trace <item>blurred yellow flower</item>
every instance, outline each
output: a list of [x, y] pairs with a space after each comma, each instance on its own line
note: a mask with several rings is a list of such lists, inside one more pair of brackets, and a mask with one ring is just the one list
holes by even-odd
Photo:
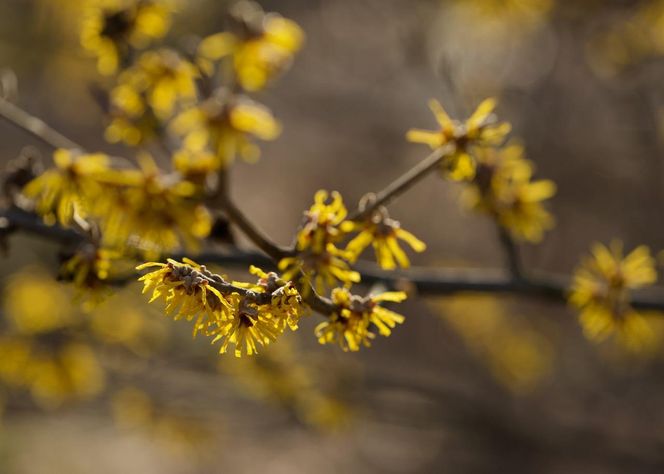
[[224, 93], [220, 93], [197, 106], [182, 112], [172, 121], [170, 127], [173, 132], [184, 139], [184, 147], [195, 152], [203, 150], [208, 146], [218, 158], [218, 167], [224, 167], [228, 165], [238, 156], [248, 161], [254, 161], [260, 156], [260, 149], [249, 139], [254, 138], [262, 140], [273, 140], [278, 137], [282, 128], [267, 108], [246, 98], [237, 98], [231, 99]]
[[386, 337], [390, 335], [393, 328], [404, 321], [404, 317], [383, 307], [378, 303], [385, 302], [403, 302], [407, 295], [403, 292], [387, 292], [377, 295], [372, 295], [365, 297], [351, 294], [346, 288], [335, 288], [332, 292], [332, 301], [338, 308], [336, 312], [330, 316], [329, 320], [318, 325], [315, 329], [316, 336], [321, 344], [336, 343], [345, 351], [358, 351], [361, 346], [369, 347], [375, 336], [373, 327], [377, 328], [380, 335]]
[[515, 314], [509, 301], [489, 295], [468, 294], [442, 298], [436, 301], [436, 307], [440, 309], [441, 318], [457, 333], [472, 353], [484, 362], [495, 379], [516, 394], [531, 393], [543, 382], [553, 369], [556, 353], [549, 332], [538, 329], [532, 316]]
[[97, 57], [97, 69], [101, 74], [108, 75], [115, 73], [118, 69], [128, 58], [132, 48], [144, 48], [153, 40], [163, 37], [168, 32], [174, 7], [172, 0], [83, 0], [86, 4], [86, 9], [81, 26], [80, 41], [83, 48]]
[[475, 210], [495, 217], [500, 225], [506, 229], [516, 238], [538, 243], [542, 238], [545, 231], [553, 227], [555, 218], [543, 207], [543, 202], [553, 196], [556, 190], [555, 183], [549, 180], [532, 180], [533, 164], [523, 156], [523, 147], [518, 144], [510, 144], [500, 149], [479, 149], [475, 151], [478, 167], [476, 176], [468, 185], [464, 196], [468, 205]]
[[228, 56], [232, 57], [233, 64], [237, 82], [244, 90], [255, 91], [263, 89], [270, 80], [278, 75], [291, 64], [294, 54], [301, 48], [304, 38], [304, 34], [299, 26], [294, 22], [272, 13], [265, 15], [255, 4], [244, 9], [237, 19], [245, 33], [241, 36], [228, 32], [218, 33], [204, 38], [199, 45], [198, 54], [203, 69], [211, 72], [213, 62]]
[[614, 241], [609, 248], [599, 243], [593, 244], [591, 256], [584, 259], [574, 274], [569, 297], [569, 302], [580, 310], [580, 321], [586, 336], [592, 340], [601, 341], [615, 333], [619, 342], [628, 349], [636, 351], [649, 349], [654, 339], [654, 333], [645, 319], [630, 305], [630, 291], [653, 284], [657, 278], [654, 260], [646, 246], [640, 246], [624, 257], [621, 242]]
[[199, 249], [200, 241], [209, 235], [212, 224], [212, 216], [205, 206], [193, 198], [196, 188], [194, 184], [161, 172], [149, 155], [140, 155], [140, 170], [128, 169], [116, 170], [114, 174], [106, 178], [106, 184], [114, 186], [102, 199], [97, 200], [92, 213], [100, 218], [102, 234], [104, 244], [112, 248], [135, 247], [149, 257], [176, 250], [182, 247], [192, 250]]
[[219, 170], [220, 164], [220, 160], [212, 153], [208, 149], [194, 150], [186, 148], [182, 148], [173, 153], [172, 160], [173, 168], [187, 180], [199, 186], [204, 185], [208, 177], [215, 174]]
[[20, 334], [31, 335], [46, 333], [69, 326], [76, 320], [73, 313], [70, 296], [63, 290], [63, 286], [52, 279], [49, 275], [47, 270], [36, 267], [28, 267], [12, 275], [9, 279], [4, 290], [3, 306], [7, 319], [13, 330]]
[[511, 125], [506, 122], [498, 122], [493, 112], [497, 104], [495, 99], [491, 98], [482, 102], [471, 116], [464, 123], [451, 119], [440, 103], [434, 98], [428, 103], [441, 129], [434, 131], [415, 129], [408, 130], [407, 139], [412, 142], [425, 144], [436, 150], [448, 145], [452, 146], [450, 153], [446, 154], [442, 162], [443, 172], [452, 179], [460, 181], [472, 179], [475, 173], [476, 163], [470, 151], [470, 147], [486, 147], [500, 145], [511, 129]]
[[55, 224], [56, 221], [65, 226], [69, 226], [73, 221], [75, 214], [81, 217], [86, 217], [88, 207], [102, 191], [97, 179], [109, 172], [109, 158], [103, 154], [84, 154], [74, 150], [57, 149], [52, 156], [56, 167], [48, 170], [27, 184], [23, 190], [25, 196], [35, 200], [35, 208], [48, 224]]
[[91, 347], [79, 342], [66, 342], [55, 348], [42, 348], [26, 337], [7, 336], [0, 339], [0, 382], [4, 382], [14, 389], [25, 388], [29, 390], [35, 402], [41, 407], [47, 409], [57, 408], [66, 401], [88, 399], [98, 394], [105, 386], [105, 373]]
[[112, 143], [123, 141], [129, 145], [136, 146], [159, 134], [164, 122], [180, 107], [192, 104], [196, 98], [197, 91], [195, 82], [197, 74], [196, 68], [189, 62], [181, 58], [176, 51], [166, 49], [144, 52], [131, 67], [123, 71], [119, 76], [117, 85], [110, 92], [110, 100], [112, 120], [105, 132], [106, 139]]
[[151, 355], [165, 342], [167, 334], [163, 321], [152, 317], [146, 310], [145, 302], [137, 300], [134, 296], [134, 288], [128, 288], [119, 291], [96, 307], [89, 316], [89, 329], [94, 337], [106, 345], [119, 345], [129, 350], [134, 354], [141, 357], [147, 357]]
[[110, 271], [114, 262], [118, 262], [122, 256], [119, 251], [100, 247], [98, 243], [86, 242], [77, 248], [74, 254], [61, 265], [59, 275], [63, 280], [72, 282], [76, 291], [74, 299], [81, 302], [84, 310], [89, 311], [102, 302], [111, 294], [110, 288], [105, 281], [109, 276]]
[[615, 16], [618, 20], [592, 37], [586, 46], [586, 52], [590, 64], [596, 73], [605, 76], [613, 76], [633, 64], [652, 58], [661, 57], [664, 53], [664, 0], [655, 0], [635, 5], [633, 13], [626, 17], [621, 15]]

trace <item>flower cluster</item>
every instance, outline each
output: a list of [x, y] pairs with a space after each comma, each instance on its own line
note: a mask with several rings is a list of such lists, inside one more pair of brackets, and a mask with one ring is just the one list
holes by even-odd
[[350, 269], [348, 262], [352, 257], [350, 252], [338, 248], [336, 244], [345, 236], [343, 226], [348, 213], [341, 196], [338, 192], [329, 193], [320, 189], [314, 196], [314, 203], [305, 214], [303, 223], [298, 233], [296, 245], [297, 256], [283, 258], [279, 264], [279, 269], [285, 272], [284, 278], [293, 279], [301, 275], [304, 282], [304, 286], [307, 290], [310, 282], [318, 292], [323, 293], [327, 288], [335, 286], [337, 281], [349, 285], [360, 281], [360, 274]]
[[29, 183], [24, 189], [24, 194], [35, 201], [36, 209], [50, 225], [57, 222], [66, 226], [72, 224], [75, 215], [97, 221], [102, 232], [102, 243], [113, 249], [137, 248], [147, 255], [154, 255], [164, 251], [172, 251], [183, 245], [191, 249], [197, 248], [198, 242], [210, 232], [212, 221], [210, 214], [200, 202], [191, 198], [196, 190], [194, 185], [178, 176], [163, 174], [148, 155], [141, 155], [140, 169], [114, 169], [109, 166], [111, 158], [102, 154], [89, 155], [67, 150], [57, 150], [54, 155], [56, 168], [47, 171]]
[[121, 141], [133, 146], [145, 143], [161, 132], [162, 123], [168, 120], [177, 108], [182, 108], [195, 102], [197, 94], [195, 81], [198, 73], [194, 65], [182, 58], [176, 51], [168, 49], [144, 52], [134, 64], [119, 75], [116, 85], [110, 93], [110, 112], [111, 120], [105, 132], [106, 139], [112, 143]]
[[556, 186], [551, 180], [533, 180], [533, 163], [524, 158], [524, 148], [518, 144], [509, 144], [504, 147], [496, 149], [492, 148], [477, 150], [475, 154], [478, 163], [477, 172], [473, 180], [467, 185], [465, 197], [468, 204], [473, 210], [493, 216], [501, 226], [505, 228], [516, 238], [534, 242], [540, 241], [544, 232], [552, 227], [554, 222], [552, 215], [544, 207], [542, 202], [555, 195]]
[[97, 58], [97, 66], [100, 73], [106, 75], [113, 74], [122, 65], [128, 61], [134, 49], [144, 48], [153, 40], [161, 38], [169, 31], [171, 18], [174, 8], [172, 0], [85, 0], [87, 10], [82, 25], [80, 38], [82, 46]]
[[93, 350], [89, 345], [72, 341], [47, 349], [28, 337], [0, 337], [0, 384], [5, 384], [14, 389], [26, 389], [41, 408], [54, 408], [69, 400], [78, 400], [87, 399], [99, 393], [104, 384], [104, 373]]
[[105, 372], [92, 346], [84, 337], [85, 320], [72, 311], [70, 300], [62, 287], [37, 268], [30, 268], [11, 277], [4, 291], [3, 309], [7, 319], [0, 338], [0, 388], [6, 388], [11, 392], [27, 391], [38, 406], [46, 409], [55, 408], [67, 401], [87, 399], [99, 393], [105, 382]]
[[648, 346], [653, 340], [652, 330], [644, 318], [630, 304], [631, 291], [653, 284], [657, 278], [654, 261], [647, 246], [640, 246], [624, 257], [621, 243], [615, 242], [609, 247], [599, 243], [593, 246], [591, 256], [587, 258], [575, 272], [569, 298], [570, 303], [580, 310], [580, 321], [586, 336], [591, 339], [601, 341], [614, 334], [618, 337], [618, 341], [629, 349], [638, 350]]
[[167, 32], [174, 9], [170, 0], [88, 0], [90, 9], [82, 28], [81, 44], [98, 56], [100, 68], [104, 73], [113, 74], [115, 83], [108, 95], [108, 124], [104, 137], [111, 143], [122, 142], [128, 145], [145, 147], [157, 144], [170, 152], [175, 169], [199, 184], [228, 165], [238, 156], [248, 161], [255, 161], [261, 152], [252, 140], [274, 140], [280, 133], [281, 127], [268, 108], [248, 98], [245, 93], [259, 90], [288, 67], [304, 39], [303, 32], [295, 23], [276, 14], [264, 13], [257, 4], [247, 1], [238, 2], [233, 9], [231, 30], [216, 33], [201, 40], [194, 51], [180, 51], [153, 43]]
[[245, 90], [256, 91], [264, 88], [269, 81], [289, 66], [295, 53], [300, 49], [304, 39], [304, 34], [298, 25], [292, 21], [275, 14], [265, 14], [258, 5], [252, 2], [243, 2], [238, 4], [232, 13], [238, 32], [222, 32], [204, 38], [199, 45], [198, 52], [203, 70], [213, 73], [215, 62], [227, 57], [231, 57], [237, 83]]
[[346, 222], [343, 228], [347, 231], [358, 231], [357, 235], [347, 244], [346, 251], [350, 252], [353, 263], [369, 245], [373, 246], [375, 252], [376, 260], [381, 268], [388, 270], [396, 269], [397, 263], [401, 268], [408, 268], [411, 262], [399, 244], [399, 240], [405, 242], [416, 252], [423, 252], [427, 245], [416, 237], [410, 232], [402, 228], [399, 222], [390, 218], [386, 208], [382, 207], [373, 212], [365, 219], [359, 222]]
[[71, 281], [76, 291], [75, 298], [83, 303], [85, 309], [91, 309], [105, 300], [110, 293], [106, 283], [113, 266], [121, 257], [121, 252], [102, 247], [98, 241], [84, 241], [75, 251], [72, 255], [67, 256], [60, 268], [59, 278], [66, 281]]
[[389, 336], [393, 327], [404, 322], [404, 317], [383, 307], [378, 303], [385, 302], [401, 302], [406, 299], [406, 294], [402, 292], [387, 292], [377, 295], [362, 297], [351, 294], [348, 290], [341, 288], [335, 288], [332, 292], [332, 301], [337, 308], [328, 320], [318, 325], [315, 330], [317, 338], [321, 344], [336, 343], [345, 351], [358, 351], [361, 346], [369, 347], [375, 336], [373, 330], [374, 326], [382, 336]]
[[248, 161], [255, 161], [260, 153], [258, 147], [249, 140], [254, 137], [263, 140], [272, 140], [278, 137], [282, 127], [267, 108], [245, 97], [238, 98], [231, 96], [225, 89], [219, 89], [216, 94], [198, 105], [184, 111], [172, 121], [171, 130], [183, 140], [185, 150], [191, 153], [200, 153], [208, 150], [216, 159], [214, 163], [215, 169], [228, 166], [238, 156]]
[[53, 156], [55, 168], [48, 170], [28, 183], [23, 190], [24, 195], [35, 200], [36, 211], [44, 217], [45, 222], [53, 225], [56, 221], [65, 226], [69, 225], [73, 222], [75, 214], [84, 218], [94, 199], [101, 194], [101, 186], [99, 180], [108, 172], [109, 158], [104, 154], [85, 154], [72, 150], [58, 149]]
[[212, 342], [221, 341], [220, 353], [225, 353], [231, 343], [236, 357], [256, 354], [259, 345], [266, 346], [277, 339], [287, 327], [293, 330], [297, 329], [299, 319], [305, 311], [298, 291], [292, 284], [280, 278], [275, 273], [266, 273], [253, 266], [250, 271], [260, 279], [254, 284], [231, 282], [188, 259], [179, 262], [169, 259], [167, 263], [150, 262], [139, 266], [138, 270], [153, 267], [158, 268], [140, 278], [144, 283], [144, 293], [152, 292], [151, 301], [162, 299], [166, 304], [166, 314], [174, 314], [175, 319], [183, 318], [194, 322], [193, 334], [201, 333], [212, 338]]
[[407, 136], [408, 141], [429, 145], [433, 150], [449, 147], [445, 152], [441, 165], [444, 174], [454, 180], [460, 181], [473, 179], [476, 169], [476, 159], [474, 155], [475, 150], [500, 145], [511, 130], [511, 125], [506, 122], [498, 122], [493, 112], [496, 106], [496, 99], [487, 99], [480, 104], [475, 111], [464, 123], [451, 119], [440, 103], [433, 98], [428, 104], [440, 128], [434, 131], [412, 129], [408, 131]]

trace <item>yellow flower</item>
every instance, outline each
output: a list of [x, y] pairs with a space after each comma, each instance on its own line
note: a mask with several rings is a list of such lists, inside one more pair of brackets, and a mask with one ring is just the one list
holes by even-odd
[[284, 279], [294, 279], [302, 274], [302, 283], [304, 291], [308, 291], [308, 286], [312, 283], [317, 292], [324, 292], [326, 288], [333, 286], [339, 281], [349, 284], [359, 282], [361, 275], [351, 269], [348, 262], [353, 260], [354, 256], [351, 252], [337, 248], [334, 244], [345, 235], [343, 229], [347, 211], [340, 194], [334, 190], [331, 194], [321, 189], [315, 194], [314, 203], [305, 214], [305, 218], [297, 237], [296, 250], [297, 256], [283, 258], [279, 263], [278, 268], [284, 272]]
[[278, 137], [281, 131], [281, 126], [266, 107], [244, 98], [230, 100], [221, 93], [197, 106], [184, 111], [175, 118], [171, 124], [171, 129], [175, 134], [184, 138], [184, 148], [197, 152], [209, 147], [219, 160], [218, 167], [224, 167], [231, 163], [238, 155], [248, 161], [254, 161], [260, 156], [260, 151], [256, 145], [251, 142], [250, 138], [257, 138], [261, 140], [273, 140]]
[[580, 321], [586, 336], [594, 341], [601, 341], [615, 333], [620, 343], [626, 347], [635, 350], [646, 348], [653, 341], [653, 332], [643, 317], [633, 309], [630, 303], [630, 291], [653, 284], [657, 278], [654, 261], [647, 246], [640, 246], [624, 257], [621, 242], [613, 242], [610, 248], [598, 243], [592, 247], [592, 255], [584, 260], [574, 273], [569, 302], [580, 310]]
[[69, 226], [73, 221], [75, 214], [81, 217], [86, 217], [88, 207], [98, 196], [102, 190], [96, 179], [108, 172], [109, 158], [103, 154], [83, 154], [74, 150], [57, 149], [53, 156], [56, 167], [45, 172], [27, 184], [23, 190], [25, 196], [35, 200], [36, 211], [43, 216], [45, 222], [53, 225], [56, 221], [65, 226]]
[[354, 223], [347, 222], [343, 229], [349, 231], [353, 230], [361, 232], [346, 245], [346, 250], [353, 255], [354, 262], [369, 244], [374, 247], [376, 259], [381, 268], [390, 270], [396, 268], [397, 264], [403, 268], [410, 267], [410, 261], [399, 245], [399, 240], [406, 242], [415, 252], [423, 252], [426, 248], [426, 244], [407, 231], [402, 229], [399, 222], [388, 217], [387, 211], [383, 208], [362, 222]]
[[279, 320], [282, 325], [288, 325], [291, 330], [297, 330], [299, 319], [304, 312], [302, 299], [298, 291], [290, 280], [280, 277], [276, 272], [265, 272], [259, 268], [252, 265], [249, 270], [251, 274], [259, 277], [258, 283], [249, 285], [233, 282], [240, 286], [245, 286], [259, 293], [267, 293], [271, 295], [269, 311], [275, 319]]
[[511, 124], [497, 121], [493, 111], [496, 106], [496, 100], [491, 98], [482, 102], [471, 116], [463, 123], [451, 119], [440, 103], [434, 98], [428, 103], [441, 129], [434, 131], [415, 129], [408, 130], [407, 139], [412, 142], [426, 144], [435, 150], [448, 145], [452, 146], [452, 150], [444, 158], [442, 162], [443, 172], [453, 180], [465, 180], [472, 179], [475, 173], [476, 164], [474, 158], [470, 153], [470, 146], [480, 147], [495, 146], [500, 144], [511, 129]]
[[138, 266], [137, 270], [153, 267], [159, 268], [139, 278], [144, 284], [143, 293], [152, 292], [150, 302], [161, 298], [166, 304], [166, 314], [173, 314], [176, 320], [183, 318], [189, 321], [195, 320], [193, 331], [194, 336], [199, 332], [209, 334], [221, 320], [228, 319], [231, 306], [226, 297], [210, 283], [216, 282], [223, 283], [223, 278], [213, 274], [205, 268], [188, 259], [184, 259], [182, 263], [169, 259], [167, 263], [149, 262]]
[[325, 251], [328, 244], [337, 242], [343, 235], [340, 226], [345, 220], [348, 214], [342, 198], [338, 192], [334, 191], [330, 193], [324, 190], [318, 190], [314, 197], [314, 203], [305, 214], [304, 222], [297, 236], [297, 250], [301, 251], [310, 250], [314, 253], [321, 253]]
[[278, 75], [290, 65], [294, 55], [301, 47], [304, 39], [304, 35], [300, 27], [294, 22], [275, 14], [264, 15], [260, 8], [256, 6], [251, 7], [240, 13], [241, 17], [236, 19], [241, 23], [241, 27], [246, 33], [243, 37], [227, 32], [218, 33], [203, 39], [198, 48], [198, 54], [203, 69], [211, 72], [212, 66], [211, 62], [219, 60], [227, 56], [232, 56], [233, 64], [237, 82], [244, 89], [248, 91], [256, 91], [262, 89], [270, 80]]
[[[104, 132], [104, 138], [110, 143], [117, 143], [122, 142], [129, 146], [138, 146], [147, 142], [156, 137], [161, 124], [151, 109], [146, 109], [141, 105], [140, 112], [133, 116], [115, 107], [112, 108], [110, 114], [110, 122]], [[112, 92], [113, 101], [117, 104], [120, 101], [139, 99], [137, 95], [133, 98], [128, 99], [126, 98], [137, 93], [126, 86], [118, 86]]]
[[341, 282], [349, 286], [360, 281], [360, 274], [350, 268], [349, 262], [355, 257], [349, 252], [336, 248], [333, 244], [329, 244], [324, 252], [317, 254], [309, 252], [300, 253], [297, 257], [285, 257], [279, 261], [278, 267], [283, 273], [284, 278], [292, 280], [299, 278], [305, 296], [309, 295], [311, 285], [319, 293], [323, 293], [330, 288]]
[[148, 139], [158, 135], [164, 121], [168, 119], [178, 106], [190, 104], [196, 99], [196, 88], [195, 81], [197, 72], [193, 64], [183, 59], [174, 50], [163, 49], [155, 51], [149, 51], [142, 54], [133, 66], [122, 72], [118, 79], [118, 84], [111, 90], [110, 99], [112, 120], [105, 132], [106, 139], [112, 143], [123, 141], [128, 144], [134, 146], [144, 142]]
[[186, 148], [182, 148], [174, 153], [172, 158], [173, 168], [187, 180], [199, 186], [204, 185], [208, 177], [214, 174], [219, 170], [220, 162], [215, 155], [207, 149], [197, 150], [193, 150]]
[[75, 289], [74, 301], [81, 303], [84, 310], [91, 310], [105, 300], [112, 292], [109, 286], [105, 281], [109, 275], [113, 262], [118, 260], [121, 256], [120, 252], [106, 248], [102, 248], [96, 243], [86, 242], [79, 246], [73, 255], [64, 262], [60, 268], [59, 277], [66, 281], [71, 281]]
[[117, 186], [115, 190], [96, 203], [94, 214], [100, 217], [102, 233], [105, 244], [113, 248], [136, 247], [149, 256], [157, 255], [163, 251], [175, 251], [183, 245], [187, 248], [195, 250], [199, 247], [201, 240], [209, 234], [212, 224], [212, 218], [206, 207], [192, 198], [196, 190], [196, 185], [161, 173], [152, 159], [147, 155], [141, 155], [140, 160], [141, 170], [119, 170], [112, 176], [108, 178], [108, 183]]
[[258, 345], [266, 346], [275, 340], [288, 327], [295, 331], [304, 309], [300, 295], [291, 283], [280, 278], [274, 273], [266, 273], [253, 266], [251, 272], [260, 277], [256, 284], [229, 282], [187, 258], [182, 263], [170, 260], [165, 264], [152, 262], [141, 265], [137, 269], [157, 266], [157, 270], [140, 278], [144, 283], [144, 293], [152, 291], [152, 301], [160, 297], [167, 302], [166, 313], [176, 312], [176, 319], [183, 317], [190, 321], [196, 318], [194, 325], [194, 335], [200, 332], [213, 338], [212, 342], [222, 341], [219, 353], [225, 353], [231, 343], [235, 346], [235, 357], [257, 354]]
[[76, 320], [68, 293], [63, 291], [63, 287], [50, 277], [47, 270], [37, 267], [29, 267], [10, 276], [4, 289], [3, 308], [8, 322], [12, 331], [24, 335], [35, 335], [49, 333], [75, 324]]
[[0, 380], [14, 389], [26, 388], [40, 407], [48, 409], [56, 408], [67, 401], [88, 399], [96, 395], [103, 389], [105, 382], [105, 373], [91, 347], [78, 342], [66, 342], [55, 347], [42, 347], [34, 340], [22, 337], [6, 336], [0, 339]]
[[99, 394], [105, 385], [105, 373], [99, 362], [95, 353], [91, 347], [81, 343], [71, 342], [66, 344], [55, 354], [50, 357], [44, 354], [26, 367], [30, 381], [30, 389], [37, 402], [47, 408], [56, 407], [68, 399], [87, 399]]
[[474, 209], [494, 216], [500, 225], [509, 231], [514, 237], [534, 242], [541, 241], [544, 231], [554, 227], [554, 218], [544, 207], [542, 203], [553, 196], [556, 190], [555, 183], [549, 180], [532, 180], [533, 164], [523, 156], [523, 146], [516, 144], [511, 144], [503, 148], [474, 150], [478, 161], [478, 173], [466, 191], [466, 202]]
[[163, 37], [169, 29], [173, 7], [172, 1], [168, 0], [87, 0], [87, 10], [82, 22], [80, 40], [82, 47], [97, 57], [97, 68], [101, 74], [108, 75], [115, 73], [120, 65], [127, 60], [132, 48], [143, 48], [148, 45], [150, 41]]
[[387, 292], [373, 296], [361, 297], [357, 295], [352, 295], [346, 288], [335, 288], [332, 292], [332, 301], [338, 308], [336, 312], [330, 316], [329, 320], [318, 325], [315, 329], [320, 344], [337, 343], [345, 351], [358, 351], [362, 345], [369, 347], [376, 334], [373, 332], [375, 327], [380, 335], [386, 337], [390, 335], [393, 328], [404, 321], [404, 317], [383, 307], [378, 303], [385, 302], [401, 302], [406, 299], [406, 294], [402, 292]]
[[119, 252], [109, 249], [100, 247], [91, 243], [86, 243], [79, 248], [75, 254], [64, 263], [61, 269], [61, 274], [66, 277], [71, 279], [77, 287], [93, 287], [97, 285], [102, 281], [108, 278], [113, 260], [120, 257]]
[[37, 404], [43, 408], [54, 408], [69, 400], [87, 399], [97, 394], [103, 388], [105, 375], [92, 348], [78, 340], [85, 335], [85, 320], [74, 310], [67, 290], [38, 268], [28, 268], [10, 277], [4, 292], [3, 309], [7, 317], [0, 340], [0, 385], [13, 391], [28, 390]]
[[655, 59], [664, 55], [664, 42], [662, 32], [662, 24], [664, 24], [664, 3], [660, 0], [636, 4], [628, 10], [629, 14], [616, 16], [612, 24], [608, 23], [595, 34], [586, 45], [586, 52], [590, 65], [598, 75], [613, 77], [631, 65], [637, 64], [650, 58]]
[[229, 301], [232, 307], [229, 318], [219, 323], [212, 343], [222, 340], [220, 353], [225, 353], [228, 349], [229, 344], [234, 344], [234, 355], [240, 358], [243, 354], [252, 355], [259, 353], [257, 345], [266, 346], [275, 341], [284, 331], [287, 326], [292, 330], [297, 330], [299, 319], [305, 311], [300, 294], [291, 282], [281, 278], [274, 272], [267, 273], [256, 267], [252, 266], [249, 271], [260, 278], [256, 284], [233, 282], [236, 287], [248, 289], [243, 295], [235, 291], [230, 294]]
[[235, 345], [234, 354], [237, 358], [246, 355], [254, 355], [258, 353], [257, 343], [265, 347], [276, 340], [283, 331], [283, 327], [280, 327], [279, 320], [273, 317], [269, 312], [263, 311], [264, 306], [256, 304], [252, 299], [237, 293], [232, 293], [229, 298], [232, 309], [233, 317], [221, 322], [217, 331], [218, 333], [212, 341], [214, 343], [222, 339], [220, 353], [226, 353], [230, 344]]

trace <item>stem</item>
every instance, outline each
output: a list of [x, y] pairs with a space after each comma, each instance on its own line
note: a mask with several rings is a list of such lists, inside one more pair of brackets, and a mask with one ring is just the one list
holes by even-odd
[[435, 150], [429, 155], [409, 170], [400, 176], [375, 195], [375, 199], [367, 203], [366, 208], [359, 209], [349, 216], [348, 220], [361, 220], [372, 214], [373, 211], [382, 205], [386, 205], [395, 198], [410, 188], [438, 166], [444, 157], [448, 155], [452, 149], [452, 145], [449, 144]]
[[0, 117], [19, 128], [31, 134], [46, 144], [54, 148], [77, 149], [84, 150], [82, 146], [71, 140], [52, 128], [40, 119], [32, 115], [0, 96]]
[[243, 233], [260, 249], [277, 262], [287, 255], [288, 251], [278, 246], [247, 218], [243, 212], [236, 206], [228, 196], [222, 194], [219, 199], [221, 205], [221, 209], [225, 212], [230, 221], [238, 226]]
[[309, 296], [305, 298], [305, 302], [315, 311], [321, 314], [327, 315], [331, 315], [337, 311], [338, 311], [338, 307], [328, 298], [322, 296], [316, 293], [312, 287], [310, 290]]
[[518, 247], [507, 230], [496, 221], [496, 226], [500, 243], [504, 252], [506, 262], [506, 266], [510, 274], [515, 281], [523, 280], [522, 264], [518, 249]]
[[[385, 271], [374, 264], [359, 262], [354, 268], [361, 273], [363, 284], [382, 283], [391, 288], [399, 287], [404, 281], [412, 284], [418, 294], [431, 296], [464, 293], [483, 293], [516, 294], [566, 303], [566, 296], [569, 286], [569, 276], [544, 273], [529, 273], [516, 280], [501, 269], [443, 268], [421, 268], [413, 267], [407, 270]], [[55, 241], [71, 242], [84, 237], [74, 231], [57, 226], [46, 226], [37, 215], [14, 208], [0, 211], [0, 217], [8, 220], [10, 225], [20, 230], [34, 233], [44, 238]], [[245, 266], [251, 264], [257, 264], [267, 268], [275, 268], [275, 261], [264, 254], [233, 248], [228, 253], [216, 252], [198, 254], [195, 258], [200, 263]], [[664, 298], [649, 298], [637, 297], [631, 299], [631, 304], [635, 309], [664, 311]], [[332, 302], [313, 292], [307, 303], [317, 311], [323, 312], [331, 308]], [[120, 285], [130, 280], [119, 279], [112, 281]], [[181, 260], [184, 255], [172, 255], [173, 260]]]

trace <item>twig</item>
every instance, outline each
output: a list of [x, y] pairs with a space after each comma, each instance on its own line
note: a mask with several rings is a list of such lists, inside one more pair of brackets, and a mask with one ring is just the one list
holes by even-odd
[[[458, 269], [448, 268], [435, 269], [425, 268], [414, 268], [387, 272], [368, 262], [359, 262], [354, 268], [361, 273], [363, 284], [381, 283], [393, 289], [409, 284], [418, 294], [432, 296], [465, 293], [483, 293], [514, 294], [565, 302], [569, 284], [569, 276], [533, 272], [516, 279], [502, 270], [462, 268]], [[16, 208], [0, 211], [0, 218], [6, 218], [16, 229], [33, 233], [47, 239], [65, 243], [84, 238], [74, 231], [57, 226], [48, 226], [43, 224], [39, 216]], [[277, 266], [272, 258], [261, 253], [232, 248], [225, 252], [204, 252], [192, 257], [199, 263], [216, 264], [227, 266], [247, 266], [253, 264], [272, 270]], [[634, 309], [664, 311], [664, 299], [637, 297], [632, 299]], [[175, 254], [171, 257], [180, 261], [184, 255]], [[326, 299], [321, 297], [322, 302], [321, 309], [327, 306]], [[316, 310], [319, 303], [310, 303]]]
[[[383, 283], [393, 288], [407, 281], [422, 295], [442, 295], [467, 292], [498, 293], [513, 293], [565, 301], [569, 282], [567, 277], [543, 274], [539, 276], [524, 275], [515, 243], [506, 231], [499, 226], [499, 236], [505, 252], [509, 274], [489, 270], [453, 269], [412, 269], [405, 271], [385, 272], [372, 265], [362, 264], [355, 266], [362, 276], [363, 283]], [[216, 203], [256, 246], [268, 256], [235, 248], [227, 253], [216, 252], [199, 254], [196, 258], [202, 263], [215, 263], [225, 265], [258, 264], [271, 269], [282, 258], [291, 254], [291, 250], [278, 246], [248, 219], [229, 197], [225, 177], [220, 175], [220, 191], [216, 197]], [[349, 217], [354, 220], [361, 219], [407, 190], [438, 166], [441, 161], [451, 149], [448, 145], [436, 150], [377, 194], [375, 199]], [[46, 124], [0, 96], [0, 117], [31, 134], [54, 148], [83, 148]], [[39, 216], [16, 207], [11, 207], [0, 211], [0, 218], [7, 219], [7, 226], [62, 243], [76, 243], [84, 239], [83, 235], [72, 229], [45, 225]], [[314, 310], [329, 314], [334, 305], [330, 300], [312, 292], [312, 297], [306, 300]], [[635, 309], [664, 311], [664, 300], [653, 300], [634, 298], [631, 303]]]
[[367, 203], [365, 207], [356, 211], [349, 216], [349, 220], [360, 220], [370, 215], [376, 209], [382, 205], [386, 205], [392, 200], [410, 188], [438, 166], [444, 157], [451, 152], [453, 145], [449, 144], [435, 150], [429, 155], [409, 170], [400, 176], [382, 190], [376, 194], [374, 199]]
[[4, 98], [0, 97], [0, 117], [19, 128], [28, 132], [46, 144], [54, 148], [78, 149], [83, 150], [83, 147], [63, 135], [48, 125], [40, 119], [28, 113]]
[[496, 221], [496, 226], [499, 240], [504, 252], [506, 263], [506, 267], [514, 280], [521, 280], [523, 277], [522, 265], [518, 247], [517, 245], [507, 230]]
[[238, 226], [243, 233], [260, 249], [277, 262], [290, 252], [286, 249], [282, 248], [277, 245], [249, 220], [245, 215], [232, 201], [225, 193], [218, 199], [221, 205], [221, 209], [225, 212], [229, 220]]

